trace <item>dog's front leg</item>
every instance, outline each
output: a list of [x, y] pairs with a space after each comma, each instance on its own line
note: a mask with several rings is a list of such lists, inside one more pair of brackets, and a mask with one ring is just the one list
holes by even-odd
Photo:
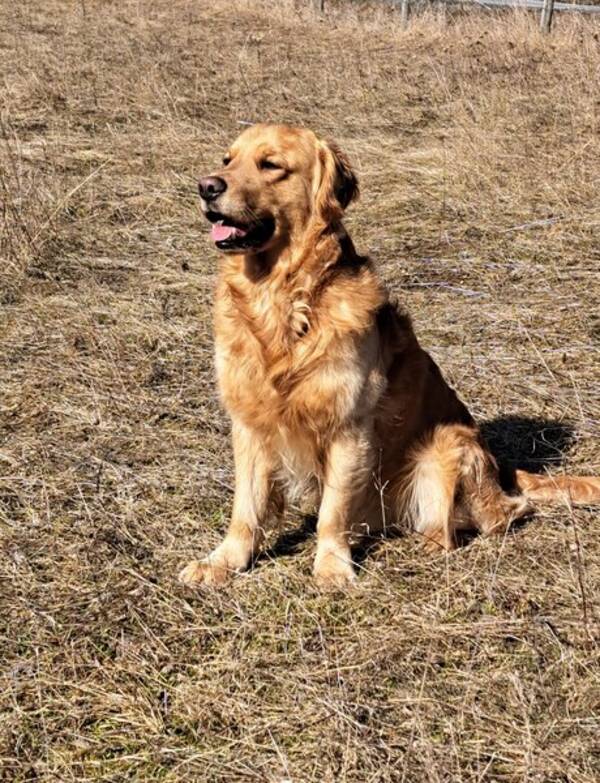
[[273, 466], [268, 450], [258, 434], [234, 421], [232, 430], [235, 470], [235, 489], [231, 521], [224, 540], [203, 560], [190, 562], [179, 574], [180, 581], [190, 585], [202, 583], [223, 584], [235, 573], [247, 569], [264, 538], [264, 523], [276, 497], [272, 482]]
[[349, 538], [353, 523], [366, 496], [372, 468], [372, 437], [370, 425], [361, 423], [337, 436], [331, 443], [326, 456], [325, 478], [317, 526], [317, 548], [314, 566], [314, 576], [319, 585], [326, 588], [339, 588], [351, 584], [356, 578], [352, 562]]

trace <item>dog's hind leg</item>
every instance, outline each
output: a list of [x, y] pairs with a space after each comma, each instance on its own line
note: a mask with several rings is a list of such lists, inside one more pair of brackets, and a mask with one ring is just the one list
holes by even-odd
[[456, 545], [457, 530], [478, 530], [485, 535], [502, 534], [511, 522], [529, 512], [529, 505], [525, 498], [508, 496], [502, 491], [498, 478], [498, 471], [494, 459], [482, 443], [476, 429], [461, 425], [438, 425], [423, 443], [413, 450], [410, 469], [399, 496], [401, 512], [408, 516], [414, 530], [423, 536], [428, 547], [452, 550]]
[[502, 535], [513, 521], [525, 515], [532, 509], [526, 497], [522, 495], [511, 496], [504, 492], [500, 484], [498, 467], [493, 457], [487, 450], [478, 437], [475, 437], [464, 445], [461, 470], [462, 474], [457, 501], [463, 513], [466, 527], [478, 530], [484, 535]]
[[399, 512], [409, 519], [413, 530], [423, 536], [427, 548], [451, 550], [456, 546], [454, 517], [457, 488], [460, 480], [463, 449], [462, 427], [438, 426], [420, 446], [413, 450], [410, 465], [410, 471], [401, 483], [399, 494]]

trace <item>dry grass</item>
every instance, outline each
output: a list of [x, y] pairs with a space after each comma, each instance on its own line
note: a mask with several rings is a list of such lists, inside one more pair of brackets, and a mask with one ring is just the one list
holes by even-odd
[[362, 560], [359, 588], [350, 595], [322, 596], [308, 579], [314, 542], [296, 531], [298, 519], [254, 569], [222, 593], [188, 593], [173, 582], [179, 566], [217, 541], [227, 521], [232, 474], [227, 423], [216, 398], [212, 371], [210, 309], [217, 260], [197, 211], [194, 178], [212, 167], [242, 122], [273, 119], [302, 123], [337, 138], [358, 165], [364, 196], [347, 221], [360, 249], [369, 249], [389, 283], [411, 308], [419, 334], [490, 433], [498, 451], [543, 469], [599, 472], [599, 289], [600, 51], [597, 20], [558, 16], [553, 36], [541, 39], [534, 16], [488, 14], [420, 17], [403, 33], [383, 7], [336, 3], [322, 20], [300, 3], [150, 1], [3, 3], [0, 58], [2, 76], [0, 294], [0, 779], [4, 781], [111, 781], [478, 782], [594, 783], [600, 776], [598, 630], [600, 531], [594, 510], [547, 509], [502, 542], [477, 540], [448, 558], [427, 558], [411, 538], [383, 542]]

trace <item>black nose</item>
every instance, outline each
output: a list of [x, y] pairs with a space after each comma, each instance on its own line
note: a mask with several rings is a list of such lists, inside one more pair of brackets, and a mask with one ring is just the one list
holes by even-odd
[[207, 202], [214, 200], [227, 189], [227, 184], [224, 179], [214, 176], [209, 176], [200, 179], [198, 185], [199, 194]]

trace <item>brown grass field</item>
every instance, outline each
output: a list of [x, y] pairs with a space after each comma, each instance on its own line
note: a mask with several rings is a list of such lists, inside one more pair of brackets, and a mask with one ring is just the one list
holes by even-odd
[[13, 2], [0, 0], [0, 774], [2, 782], [161, 781], [300, 783], [596, 783], [600, 778], [600, 527], [597, 508], [545, 507], [502, 540], [475, 539], [451, 556], [425, 556], [415, 536], [383, 541], [358, 554], [359, 586], [347, 594], [321, 594], [311, 582], [312, 526], [296, 509], [254, 568], [221, 592], [185, 590], [174, 579], [181, 566], [216, 543], [225, 528], [231, 500], [232, 468], [227, 419], [220, 407], [212, 369], [211, 301], [218, 260], [199, 214], [195, 180], [218, 163], [227, 144], [248, 121], [275, 120], [306, 125], [341, 142], [360, 174], [363, 196], [346, 221], [359, 249], [371, 253], [389, 284], [411, 310], [419, 336], [479, 419], [501, 459], [542, 471], [600, 473], [598, 426], [600, 418], [600, 19], [557, 15], [552, 36], [540, 37], [535, 15], [430, 11], [414, 18], [406, 32], [383, 4], [331, 2], [322, 18], [305, 2], [154, 0]]

